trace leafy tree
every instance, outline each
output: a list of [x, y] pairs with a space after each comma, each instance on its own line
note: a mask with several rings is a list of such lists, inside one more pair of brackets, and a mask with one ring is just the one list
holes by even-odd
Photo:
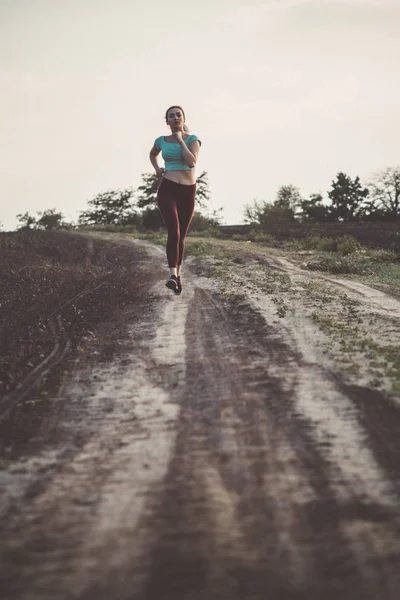
[[347, 221], [356, 220], [362, 216], [363, 210], [363, 204], [369, 193], [368, 189], [362, 187], [358, 176], [353, 180], [347, 175], [342, 172], [338, 172], [336, 181], [332, 181], [332, 189], [328, 193], [331, 203], [328, 213], [331, 220]]
[[282, 186], [278, 190], [276, 199], [274, 203], [274, 207], [279, 207], [288, 211], [292, 211], [294, 215], [301, 206], [302, 198], [300, 192], [298, 188], [290, 184]]
[[300, 216], [302, 220], [306, 220], [316, 222], [320, 222], [328, 220], [329, 207], [323, 204], [323, 196], [318, 193], [312, 193], [309, 198], [302, 199], [300, 205]]
[[361, 221], [376, 221], [383, 220], [387, 218], [387, 214], [385, 210], [373, 197], [369, 196], [363, 204], [360, 214]]
[[[137, 189], [138, 194], [137, 197], [137, 208], [144, 208], [156, 205], [157, 193], [160, 181], [159, 180], [155, 173], [142, 173], [142, 184]], [[196, 180], [197, 187], [196, 190], [196, 201], [199, 208], [205, 209], [210, 198], [210, 192], [207, 172], [203, 171]]]
[[196, 182], [197, 185], [196, 190], [196, 200], [197, 204], [200, 209], [206, 209], [210, 198], [210, 188], [208, 179], [208, 175], [206, 171], [204, 171], [197, 177]]
[[54, 229], [58, 229], [62, 226], [62, 222], [63, 216], [61, 212], [56, 212], [55, 208], [49, 209], [37, 214], [42, 216], [37, 220], [37, 225], [39, 228], [49, 230]]
[[29, 229], [33, 226], [36, 225], [36, 218], [32, 215], [30, 215], [28, 211], [23, 214], [21, 213], [16, 215], [16, 217], [21, 224], [19, 228], [20, 229]]
[[265, 201], [260, 202], [255, 200], [250, 204], [246, 204], [244, 210], [244, 218], [245, 222], [255, 225], [269, 225], [280, 222], [291, 222], [295, 220], [294, 210], [280, 205], [276, 201], [273, 203], [269, 203]]
[[301, 201], [301, 196], [298, 188], [292, 185], [288, 185], [279, 187], [275, 201], [271, 203], [264, 201], [253, 200], [253, 202], [245, 205], [244, 212], [244, 221], [254, 225], [266, 225], [278, 222], [290, 222], [295, 220], [295, 213], [299, 206]]
[[199, 211], [195, 211], [191, 223], [190, 227], [191, 231], [204, 231], [212, 229], [217, 229], [221, 223], [223, 218], [222, 215], [223, 207], [218, 209], [214, 209], [208, 214], [204, 214]]
[[374, 175], [369, 185], [372, 198], [375, 204], [372, 206], [375, 210], [375, 214], [379, 214], [396, 220], [400, 215], [400, 167], [395, 168], [389, 167], [380, 171]]
[[157, 193], [160, 181], [155, 172], [153, 173], [144, 173], [141, 175], [142, 179], [142, 183], [137, 189], [137, 204], [138, 208], [145, 208], [149, 206], [156, 205]]
[[243, 217], [245, 222], [252, 225], [261, 224], [261, 225], [266, 223], [266, 215], [271, 205], [265, 201], [259, 201], [255, 199], [250, 203], [245, 204], [244, 209]]
[[133, 196], [134, 196], [134, 191], [131, 187], [123, 190], [110, 190], [96, 195], [92, 200], [88, 201], [89, 209], [81, 213], [79, 217], [79, 225], [103, 224], [105, 225], [116, 224], [116, 225], [131, 224], [135, 219], [135, 212]]

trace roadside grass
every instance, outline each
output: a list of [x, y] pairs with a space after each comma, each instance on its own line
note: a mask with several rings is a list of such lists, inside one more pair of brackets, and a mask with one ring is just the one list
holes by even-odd
[[[312, 271], [319, 271], [344, 276], [352, 276], [361, 281], [372, 284], [383, 284], [396, 288], [400, 288], [400, 255], [391, 250], [383, 249], [371, 249], [363, 247], [353, 236], [345, 236], [337, 238], [311, 236], [303, 240], [292, 240], [284, 244], [282, 248], [297, 263], [304, 269]], [[304, 262], [304, 252], [310, 255]]]
[[167, 234], [158, 232], [140, 233], [135, 232], [133, 233], [128, 233], [125, 237], [130, 237], [136, 239], [140, 239], [148, 241], [157, 245], [166, 245], [167, 239]]
[[[259, 232], [251, 231], [248, 235], [234, 234], [230, 240], [212, 236], [212, 231], [191, 233], [187, 238], [185, 250], [186, 256], [231, 260], [239, 250], [244, 250], [252, 254], [277, 256], [283, 253], [305, 270], [318, 271], [346, 277], [350, 276], [366, 283], [375, 284], [381, 284], [394, 288], [400, 288], [400, 255], [390, 250], [380, 249], [368, 249], [364, 247], [352, 236], [344, 236], [339, 238], [311, 236], [302, 240], [291, 240], [280, 244], [272, 235]], [[127, 233], [129, 237], [144, 239], [156, 244], [165, 246], [167, 239], [166, 233]], [[305, 261], [304, 253], [308, 255]]]
[[399, 291], [400, 289], [400, 264], [384, 264], [378, 271], [374, 273], [367, 277], [362, 278], [365, 283], [376, 284], [383, 284], [390, 287], [395, 288]]
[[[381, 276], [382, 269], [386, 267], [386, 279], [388, 275], [394, 284], [397, 280], [400, 285], [400, 281], [395, 274], [399, 272], [400, 264], [400, 257], [393, 252], [386, 250], [361, 250], [351, 254], [346, 255], [328, 252], [316, 254], [309, 260], [302, 265], [307, 270], [328, 272], [333, 274], [348, 275], [357, 275], [372, 276], [370, 275]], [[387, 267], [391, 268], [387, 272]]]
[[364, 315], [362, 308], [362, 303], [344, 293], [340, 293], [328, 284], [317, 281], [310, 281], [303, 284], [304, 293], [311, 302], [311, 318], [325, 336], [326, 342], [324, 353], [328, 353], [339, 367], [341, 371], [349, 376], [353, 375], [362, 376], [371, 387], [380, 388], [384, 387], [396, 394], [400, 393], [400, 346], [389, 343], [380, 343], [376, 334], [374, 339], [370, 333], [382, 331], [380, 321], [375, 322], [375, 318], [371, 315]]
[[[400, 348], [392, 344], [379, 343], [379, 338], [372, 339], [371, 325], [376, 332], [379, 323], [374, 324], [371, 314], [366, 321], [361, 302], [338, 290], [330, 284], [318, 279], [309, 279], [294, 287], [290, 276], [272, 267], [257, 258], [284, 254], [308, 270], [328, 272], [359, 280], [381, 282], [391, 286], [400, 286], [400, 261], [398, 255], [388, 250], [370, 250], [361, 247], [357, 240], [348, 236], [340, 239], [311, 237], [305, 240], [283, 244], [278, 248], [275, 241], [267, 236], [261, 243], [246, 236], [238, 236], [228, 240], [195, 234], [187, 237], [185, 250], [186, 255], [196, 260], [194, 266], [197, 274], [218, 280], [218, 288], [221, 294], [236, 301], [246, 288], [258, 294], [267, 295], [276, 307], [276, 316], [282, 320], [295, 310], [293, 300], [298, 293], [302, 296], [306, 313], [322, 332], [325, 340], [320, 352], [330, 355], [343, 374], [360, 377], [372, 387], [391, 389], [395, 393], [400, 393]], [[167, 237], [164, 233], [130, 234], [135, 237], [165, 246]], [[304, 266], [304, 251], [311, 254]], [[241, 280], [239, 289], [236, 283]]]

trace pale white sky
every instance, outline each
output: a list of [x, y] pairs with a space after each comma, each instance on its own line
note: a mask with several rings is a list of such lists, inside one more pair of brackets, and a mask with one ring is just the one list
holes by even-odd
[[176, 103], [184, 106], [189, 126], [203, 141], [197, 172], [208, 171], [214, 207], [224, 207], [225, 223], [241, 223], [244, 204], [254, 199], [273, 200], [280, 185], [296, 184], [303, 194], [328, 190], [338, 170], [365, 179], [374, 171], [399, 164], [400, 96], [400, 0], [269, 0], [251, 2], [244, 0], [153, 0], [147, 3], [137, 0], [0, 0], [0, 220], [6, 230], [16, 227], [15, 214], [55, 208], [74, 221], [89, 199], [104, 190], [139, 186], [141, 173], [153, 170], [147, 157], [155, 137], [168, 133], [163, 117], [167, 107]]

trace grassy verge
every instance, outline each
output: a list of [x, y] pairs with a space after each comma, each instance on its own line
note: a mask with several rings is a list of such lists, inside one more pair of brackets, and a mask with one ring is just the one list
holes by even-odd
[[289, 254], [291, 259], [298, 263], [302, 268], [313, 271], [319, 271], [336, 275], [349, 276], [366, 283], [381, 284], [400, 289], [400, 256], [395, 251], [380, 249], [369, 249], [361, 246], [357, 240], [349, 235], [341, 238], [314, 237], [289, 242], [283, 245], [284, 252]]
[[383, 388], [396, 394], [400, 393], [400, 346], [392, 342], [398, 337], [393, 335], [393, 323], [377, 314], [369, 312], [367, 306], [343, 292], [338, 292], [337, 287], [316, 280], [303, 283], [303, 304], [308, 307], [308, 313], [314, 323], [322, 332], [326, 341], [323, 352], [328, 353], [342, 372], [348, 375], [355, 375], [363, 379], [364, 383], [372, 387]]
[[[188, 237], [186, 243], [186, 256], [223, 258], [230, 259], [237, 253], [245, 251], [251, 254], [268, 255], [278, 255], [283, 253], [306, 270], [317, 271], [344, 276], [352, 276], [367, 283], [381, 284], [395, 288], [400, 289], [400, 256], [391, 250], [376, 250], [363, 248], [356, 239], [350, 236], [339, 238], [320, 237], [312, 236], [303, 240], [294, 240], [284, 243], [278, 249], [278, 243], [271, 235], [259, 233], [246, 236], [237, 234], [230, 240], [223, 240], [207, 236], [203, 237], [197, 234]], [[141, 234], [130, 234], [134, 238], [145, 239], [155, 244], [165, 245], [167, 237], [165, 233], [155, 233]]]
[[[329, 238], [313, 238], [299, 242], [286, 244], [283, 248], [271, 247], [267, 243], [241, 239], [225, 240], [196, 236], [189, 236], [186, 243], [186, 255], [195, 259], [194, 267], [197, 274], [217, 280], [219, 290], [222, 295], [238, 301], [248, 293], [271, 304], [275, 320], [288, 319], [295, 327], [299, 320], [298, 310], [306, 320], [310, 319], [321, 332], [321, 338], [315, 341], [322, 354], [327, 354], [334, 363], [337, 371], [373, 387], [389, 390], [396, 394], [400, 393], [400, 347], [393, 342], [397, 338], [391, 331], [393, 324], [384, 322], [379, 315], [372, 314], [366, 306], [329, 282], [316, 278], [303, 276], [293, 277], [286, 273], [271, 267], [266, 258], [273, 256], [286, 256], [307, 270], [320, 271], [369, 282], [384, 283], [392, 288], [400, 285], [400, 263], [397, 255], [387, 250], [366, 250], [351, 239], [342, 239], [340, 244]], [[135, 236], [162, 245], [166, 244], [166, 234], [135, 234]], [[307, 264], [303, 263], [307, 252]]]

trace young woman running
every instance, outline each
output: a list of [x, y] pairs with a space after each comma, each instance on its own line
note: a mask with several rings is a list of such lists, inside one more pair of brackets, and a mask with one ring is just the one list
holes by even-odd
[[[166, 250], [169, 269], [169, 277], [165, 285], [176, 294], [180, 294], [182, 290], [180, 271], [183, 259], [185, 239], [194, 212], [196, 188], [195, 168], [201, 143], [196, 135], [190, 134], [185, 122], [185, 114], [181, 106], [172, 106], [166, 111], [165, 120], [171, 131], [171, 135], [157, 137], [150, 152], [150, 160], [160, 180], [157, 196], [157, 203], [168, 231], [168, 237]], [[159, 166], [157, 156], [161, 151], [165, 164], [165, 169]]]

